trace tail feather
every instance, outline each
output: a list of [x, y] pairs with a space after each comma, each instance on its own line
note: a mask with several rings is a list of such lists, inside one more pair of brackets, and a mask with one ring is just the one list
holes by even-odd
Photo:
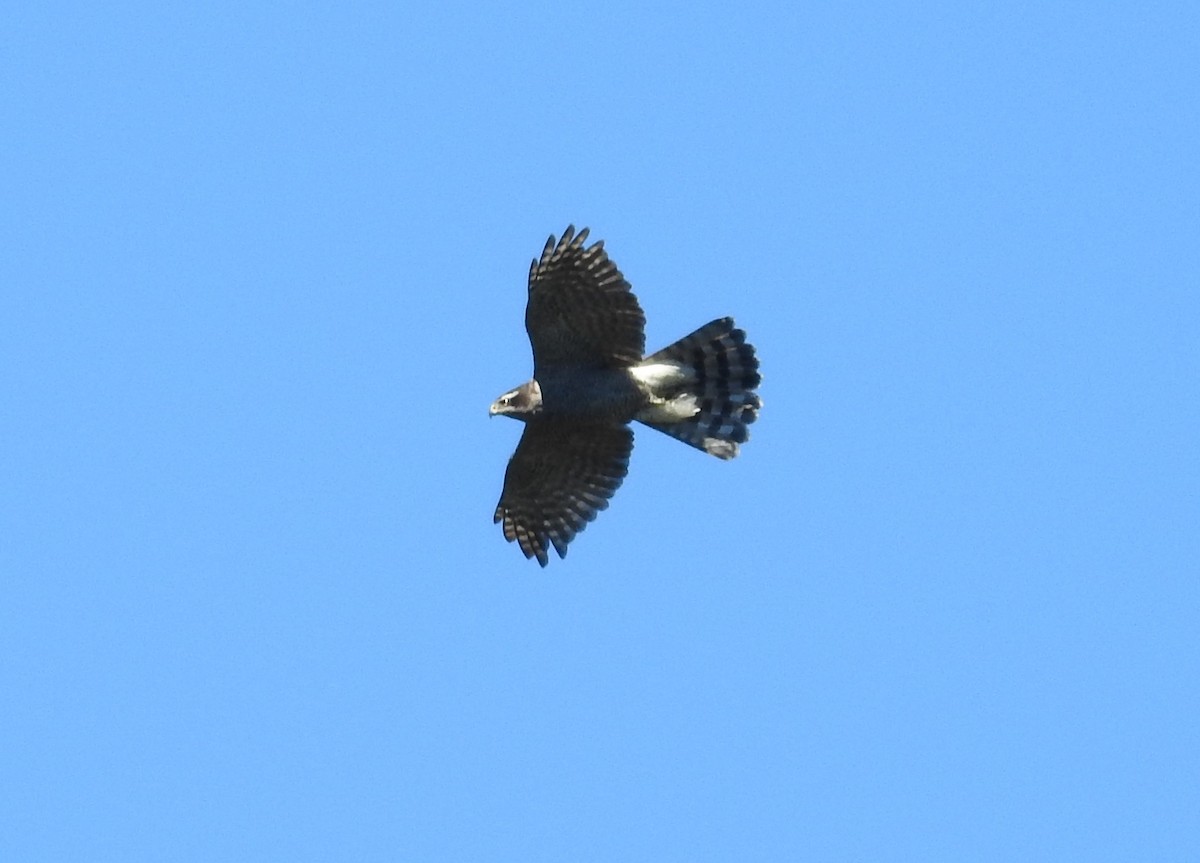
[[671, 373], [656, 376], [663, 383], [653, 395], [657, 404], [639, 414], [639, 419], [649, 426], [722, 459], [734, 458], [738, 453], [738, 445], [748, 440], [748, 425], [756, 420], [762, 401], [754, 390], [761, 382], [758, 359], [743, 330], [736, 328], [731, 317], [713, 321], [645, 359], [641, 367], [669, 368]]

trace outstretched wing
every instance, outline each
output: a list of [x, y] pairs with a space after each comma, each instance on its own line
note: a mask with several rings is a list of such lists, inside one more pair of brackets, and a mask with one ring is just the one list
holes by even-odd
[[628, 367], [641, 361], [644, 353], [644, 315], [626, 280], [604, 251], [602, 240], [585, 249], [586, 228], [575, 234], [573, 226], [568, 226], [560, 241], [550, 235], [541, 257], [531, 263], [526, 323], [534, 355], [534, 377], [538, 378], [547, 368], [578, 365]]
[[508, 542], [517, 541], [526, 557], [536, 557], [543, 567], [548, 564], [548, 549], [552, 544], [560, 557], [565, 557], [568, 543], [603, 509], [626, 475], [634, 437], [628, 425], [602, 422], [581, 422], [560, 418], [542, 418], [527, 423], [519, 444], [508, 465], [502, 494], [493, 521], [503, 523], [503, 533]]

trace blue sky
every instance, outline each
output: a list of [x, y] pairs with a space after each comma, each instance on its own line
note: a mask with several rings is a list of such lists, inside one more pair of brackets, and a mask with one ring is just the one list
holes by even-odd
[[[668, 5], [281, 4], [30, 4], [5, 12], [0, 67], [0, 352], [0, 857], [6, 860], [1200, 860], [1200, 636], [1200, 350], [1200, 19], [1193, 4], [696, 4]], [[489, 401], [530, 373], [522, 310], [529, 259], [570, 222], [603, 239], [645, 307], [650, 350], [726, 313], [746, 328], [763, 361], [765, 407], [741, 458], [726, 464], [645, 430], [614, 504], [544, 572], [505, 542], [490, 520], [519, 424], [486, 418]]]

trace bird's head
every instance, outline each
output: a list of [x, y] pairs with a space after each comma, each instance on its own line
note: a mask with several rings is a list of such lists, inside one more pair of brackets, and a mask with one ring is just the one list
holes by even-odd
[[502, 395], [489, 407], [489, 416], [506, 415], [518, 419], [525, 420], [529, 415], [539, 412], [542, 407], [542, 400], [540, 387], [536, 380], [532, 380]]

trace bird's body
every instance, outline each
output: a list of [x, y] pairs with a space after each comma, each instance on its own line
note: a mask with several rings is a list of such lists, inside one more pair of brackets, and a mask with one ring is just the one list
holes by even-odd
[[642, 393], [624, 369], [580, 366], [574, 367], [544, 369], [537, 380], [541, 388], [544, 410], [547, 414], [582, 417], [600, 416], [626, 422], [631, 421], [642, 400]]
[[541, 256], [531, 264], [526, 322], [534, 354], [534, 378], [496, 399], [489, 413], [521, 419], [527, 425], [506, 473], [504, 489], [494, 516], [509, 541], [517, 541], [525, 555], [547, 565], [550, 545], [564, 558], [568, 542], [605, 507], [626, 474], [633, 441], [629, 423], [635, 419], [724, 460], [735, 456], [762, 404], [755, 390], [760, 382], [756, 352], [730, 318], [717, 319], [653, 355], [644, 358], [644, 315], [626, 281], [604, 252], [602, 241], [584, 249], [587, 232], [568, 228], [559, 242], [551, 235]]

